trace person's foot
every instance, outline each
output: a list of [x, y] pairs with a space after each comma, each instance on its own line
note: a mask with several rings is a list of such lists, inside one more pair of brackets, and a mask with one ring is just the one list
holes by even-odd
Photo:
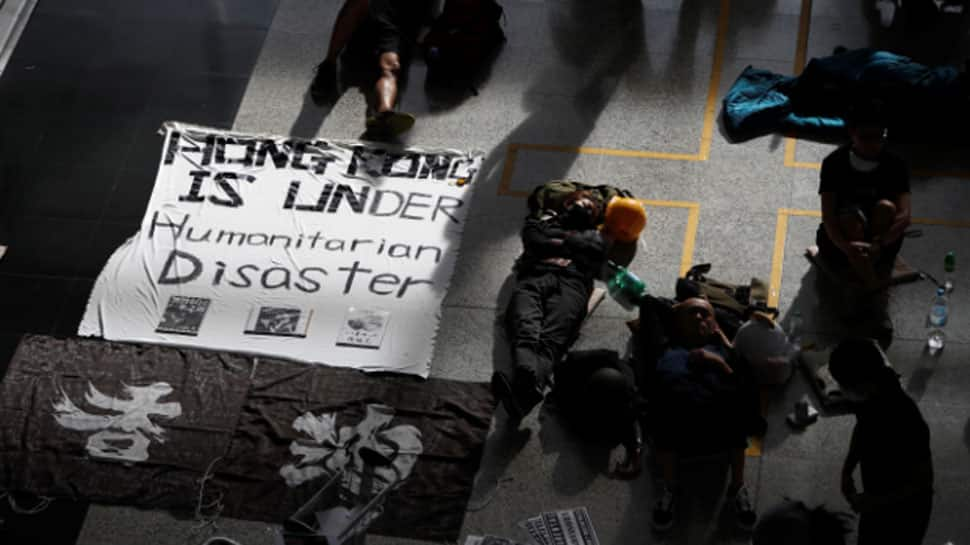
[[730, 494], [734, 511], [736, 524], [741, 530], [748, 532], [752, 531], [757, 522], [757, 515], [752, 504], [747, 488], [742, 485], [735, 491], [733, 495]]
[[385, 111], [374, 114], [366, 119], [366, 126], [368, 133], [383, 137], [391, 137], [399, 135], [410, 129], [415, 124], [415, 117], [408, 113], [396, 111]]
[[311, 98], [317, 103], [324, 101], [333, 96], [337, 90], [337, 65], [335, 61], [325, 59], [317, 66], [315, 75], [310, 88]]
[[665, 485], [661, 487], [660, 496], [654, 506], [652, 513], [651, 524], [654, 529], [659, 532], [664, 532], [669, 530], [673, 526], [675, 518], [675, 497], [673, 491]]

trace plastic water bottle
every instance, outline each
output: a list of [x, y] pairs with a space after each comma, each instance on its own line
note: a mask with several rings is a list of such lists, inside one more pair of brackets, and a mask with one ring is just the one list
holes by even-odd
[[948, 301], [943, 287], [939, 287], [931, 307], [929, 315], [929, 321], [932, 326], [939, 327], [945, 326], [948, 318]]
[[646, 285], [642, 280], [629, 270], [610, 261], [609, 266], [611, 270], [611, 275], [607, 282], [607, 290], [610, 296], [628, 310], [632, 310], [637, 307], [641, 299], [647, 290]]
[[935, 355], [939, 350], [943, 349], [945, 342], [945, 334], [942, 328], [932, 328], [929, 333], [927, 339], [927, 346], [930, 355]]
[[951, 251], [946, 254], [944, 261], [944, 287], [947, 294], [953, 291], [953, 282], [956, 263], [955, 252]]

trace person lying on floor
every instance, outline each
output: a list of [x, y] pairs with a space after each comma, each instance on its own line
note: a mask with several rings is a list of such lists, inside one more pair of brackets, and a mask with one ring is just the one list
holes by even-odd
[[747, 370], [733, 354], [732, 346], [716, 321], [713, 307], [706, 299], [694, 298], [669, 306], [662, 300], [647, 295], [642, 305], [638, 343], [646, 349], [639, 352], [641, 371], [638, 381], [641, 389], [647, 396], [647, 426], [657, 467], [661, 472], [662, 490], [652, 513], [652, 526], [659, 531], [666, 531], [674, 525], [678, 487], [677, 459], [682, 456], [694, 456], [728, 451], [730, 455], [731, 479], [726, 495], [732, 502], [738, 526], [746, 530], [753, 528], [757, 520], [744, 480], [745, 453], [748, 435], [763, 431], [763, 420], [760, 416], [757, 392]]
[[854, 105], [847, 118], [850, 142], [829, 154], [822, 163], [819, 190], [823, 219], [816, 236], [820, 258], [837, 269], [846, 270], [856, 288], [853, 298], [857, 300], [853, 306], [859, 309], [870, 309], [874, 312], [878, 329], [875, 335], [886, 347], [892, 338], [893, 326], [887, 311], [888, 295], [887, 286], [897, 255], [901, 248], [905, 231], [910, 224], [911, 199], [908, 167], [903, 159], [885, 148], [887, 132], [884, 113], [879, 102], [865, 101]]
[[551, 399], [567, 425], [589, 442], [612, 448], [619, 445], [624, 449], [624, 458], [611, 470], [614, 476], [624, 479], [632, 479], [640, 474], [642, 467], [642, 436], [639, 405], [634, 372], [628, 361], [621, 359], [615, 350], [587, 350], [570, 352], [554, 369], [555, 384], [551, 395]]
[[585, 317], [594, 279], [601, 274], [610, 242], [597, 228], [603, 213], [601, 204], [589, 191], [574, 191], [564, 199], [560, 210], [551, 210], [540, 216], [529, 215], [522, 231], [523, 252], [516, 264], [516, 281], [505, 315], [512, 350], [513, 368], [511, 375], [497, 370], [492, 377], [493, 390], [511, 420], [516, 423], [542, 401], [546, 389], [550, 384], [554, 366], [561, 360], [574, 340]]

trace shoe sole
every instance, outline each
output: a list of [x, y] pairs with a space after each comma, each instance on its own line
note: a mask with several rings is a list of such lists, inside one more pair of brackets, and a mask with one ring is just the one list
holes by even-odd
[[392, 112], [392, 114], [383, 118], [379, 118], [376, 116], [369, 117], [366, 122], [366, 129], [374, 131], [378, 131], [389, 135], [394, 136], [404, 133], [412, 128], [416, 120], [413, 115], [403, 112]]

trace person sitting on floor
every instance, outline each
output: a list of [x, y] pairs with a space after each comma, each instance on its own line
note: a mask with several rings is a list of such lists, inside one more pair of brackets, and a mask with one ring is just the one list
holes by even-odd
[[[858, 529], [858, 545], [872, 545], [890, 543], [897, 545], [917, 545], [923, 542], [932, 509], [934, 481], [929, 429], [917, 405], [903, 389], [894, 370], [886, 364], [885, 355], [872, 339], [850, 338], [840, 343], [830, 355], [829, 371], [848, 399], [857, 403], [856, 422], [842, 470], [841, 487], [843, 494], [853, 509], [860, 514]], [[853, 476], [856, 466], [860, 467], [863, 491], [859, 493]]]
[[908, 167], [903, 159], [885, 148], [886, 130], [885, 117], [878, 102], [861, 102], [851, 109], [847, 121], [851, 143], [835, 150], [824, 159], [821, 169], [819, 192], [821, 200], [822, 222], [817, 232], [819, 258], [838, 269], [847, 269], [853, 273], [858, 285], [853, 295], [864, 299], [857, 302], [856, 308], [872, 308], [876, 313], [878, 329], [875, 336], [887, 346], [892, 337], [893, 327], [887, 311], [888, 295], [886, 287], [902, 243], [904, 232], [910, 224], [910, 191]]
[[431, 0], [346, 0], [338, 15], [333, 28], [327, 54], [317, 68], [317, 72], [311, 86], [311, 95], [317, 103], [336, 92], [338, 58], [359, 31], [364, 32], [368, 47], [372, 47], [374, 68], [378, 69], [375, 87], [376, 102], [373, 115], [367, 116], [366, 125], [369, 133], [377, 137], [393, 136], [406, 131], [414, 124], [414, 117], [409, 114], [395, 110], [398, 97], [398, 85], [402, 67], [402, 57], [409, 56], [411, 46], [416, 40], [421, 27], [430, 14], [432, 4]]
[[518, 422], [543, 399], [545, 390], [550, 384], [554, 366], [560, 361], [576, 337], [586, 314], [594, 280], [603, 270], [610, 242], [597, 228], [603, 212], [601, 203], [588, 190], [572, 191], [564, 200], [559, 210], [546, 210], [544, 216], [529, 215], [521, 234], [524, 250], [516, 265], [516, 282], [505, 315], [511, 345], [514, 369], [511, 376], [499, 370], [492, 375], [492, 388], [512, 421]]
[[641, 472], [642, 448], [642, 433], [639, 417], [639, 405], [634, 372], [628, 361], [621, 359], [616, 351], [610, 350], [573, 351], [553, 368], [555, 382], [552, 397], [558, 412], [564, 417], [565, 422], [586, 440], [610, 447], [621, 445], [624, 449], [624, 457], [613, 469], [613, 475], [625, 479], [635, 478]]
[[677, 457], [730, 452], [731, 480], [726, 493], [732, 501], [738, 526], [746, 530], [752, 529], [757, 520], [744, 480], [745, 453], [748, 435], [762, 431], [763, 420], [760, 416], [757, 393], [747, 372], [734, 357], [732, 347], [716, 320], [713, 306], [703, 298], [691, 298], [669, 307], [660, 299], [648, 295], [642, 304], [639, 329], [640, 343], [649, 345], [646, 354], [653, 362], [641, 359], [644, 369], [638, 379], [648, 399], [648, 430], [651, 437], [655, 460], [661, 472], [662, 483], [661, 492], [652, 514], [652, 526], [659, 531], [669, 530], [674, 523], [677, 486]]

